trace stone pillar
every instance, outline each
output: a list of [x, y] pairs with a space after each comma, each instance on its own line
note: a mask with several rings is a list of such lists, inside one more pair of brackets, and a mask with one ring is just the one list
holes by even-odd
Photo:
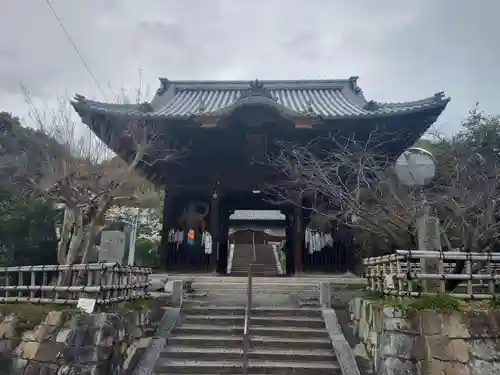
[[[417, 219], [417, 225], [418, 247], [419, 250], [437, 251], [442, 251], [441, 243], [439, 218], [430, 214], [429, 207], [423, 207], [421, 214]], [[439, 259], [421, 259], [421, 268], [423, 273], [432, 274], [439, 274]], [[439, 292], [440, 281], [422, 280], [422, 288], [424, 292]]]

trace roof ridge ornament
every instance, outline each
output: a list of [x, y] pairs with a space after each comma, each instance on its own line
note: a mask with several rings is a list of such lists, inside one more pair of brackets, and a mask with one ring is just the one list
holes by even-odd
[[357, 81], [360, 78], [357, 76], [353, 76], [349, 78], [349, 81], [352, 89], [356, 95], [363, 96], [363, 92], [361, 88], [358, 86]]
[[364, 109], [368, 111], [374, 111], [380, 108], [377, 102], [373, 100], [370, 100], [364, 105], [363, 109]]
[[249, 97], [255, 96], [259, 96], [263, 97], [276, 101], [276, 100], [268, 89], [264, 87], [264, 85], [260, 80], [256, 79], [254, 80], [249, 82], [249, 86], [248, 89], [244, 90], [241, 95], [239, 99], [243, 99]]
[[312, 102], [309, 98], [306, 103], [306, 109], [307, 110], [303, 111], [304, 115], [309, 116], [307, 117], [316, 116], [316, 114], [313, 108]]
[[138, 108], [140, 112], [145, 113], [149, 112], [153, 112], [154, 110], [150, 103], [146, 102], [144, 102], [140, 104]]
[[444, 91], [440, 91], [440, 92], [435, 93], [433, 97], [435, 98], [433, 99], [440, 101], [438, 100], [443, 100], [445, 96], [445, 95]]

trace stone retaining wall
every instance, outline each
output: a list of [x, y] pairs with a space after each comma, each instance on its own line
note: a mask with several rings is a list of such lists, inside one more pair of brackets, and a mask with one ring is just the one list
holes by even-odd
[[376, 374], [441, 375], [500, 375], [500, 311], [476, 311], [441, 313], [429, 311], [405, 313], [390, 307], [383, 307], [375, 302], [356, 298], [349, 303], [350, 314], [354, 330], [373, 362]]
[[122, 313], [98, 313], [90, 315], [79, 313], [66, 320], [64, 311], [51, 311], [42, 323], [31, 330], [21, 333], [15, 331], [19, 329], [18, 318], [14, 315], [0, 317], [0, 373], [10, 375], [80, 375], [110, 375], [131, 373], [150, 340], [147, 336], [154, 330], [163, 313], [160, 308]]

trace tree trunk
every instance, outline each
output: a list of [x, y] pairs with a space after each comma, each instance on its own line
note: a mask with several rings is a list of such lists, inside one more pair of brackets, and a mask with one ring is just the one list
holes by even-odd
[[74, 229], [77, 230], [74, 227], [76, 223], [77, 209], [66, 206], [64, 214], [63, 223], [61, 229], [60, 238], [58, 243], [57, 256], [58, 264], [66, 264], [66, 260], [67, 254], [71, 245], [72, 240], [75, 236]]
[[70, 265], [75, 263], [76, 259], [82, 248], [86, 233], [86, 229], [83, 224], [83, 220], [82, 216], [80, 212], [78, 212], [75, 222], [74, 230], [71, 239], [69, 246], [68, 252], [66, 256], [65, 263], [66, 265]]

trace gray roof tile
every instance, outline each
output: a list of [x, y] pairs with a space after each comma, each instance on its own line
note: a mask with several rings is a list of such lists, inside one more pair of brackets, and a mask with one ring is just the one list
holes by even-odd
[[[346, 80], [315, 80], [293, 81], [260, 81], [266, 91], [273, 99], [258, 97], [253, 99], [270, 102], [289, 114], [296, 115], [311, 115], [325, 117], [373, 117], [415, 111], [440, 105], [444, 107], [449, 100], [443, 93], [438, 93], [431, 97], [416, 101], [396, 103], [380, 103], [366, 100], [356, 83], [357, 78], [353, 77]], [[75, 107], [84, 106], [93, 111], [150, 116], [182, 117], [205, 114], [215, 114], [222, 111], [231, 109], [249, 88], [249, 81], [170, 81], [162, 79], [162, 88], [150, 104], [151, 111], [142, 111], [140, 105], [119, 105], [90, 101], [78, 95], [74, 103]]]

